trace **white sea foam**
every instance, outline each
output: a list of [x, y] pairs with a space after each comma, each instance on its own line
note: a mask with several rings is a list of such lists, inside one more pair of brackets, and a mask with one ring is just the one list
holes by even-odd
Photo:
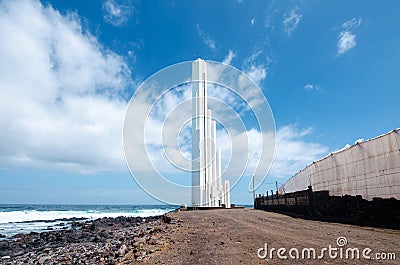
[[169, 211], [169, 209], [140, 209], [127, 212], [102, 212], [93, 210], [87, 211], [37, 211], [33, 210], [25, 211], [20, 211], [0, 212], [0, 224], [3, 224], [13, 222], [20, 222], [35, 221], [44, 220], [48, 221], [52, 220], [68, 218], [83, 218], [94, 219], [106, 217], [116, 217], [120, 216], [139, 217], [146, 217], [150, 216], [161, 215]]
[[134, 217], [145, 217], [161, 215], [171, 210], [172, 209], [159, 209], [155, 208], [153, 209], [137, 209], [130, 211], [101, 212], [96, 210], [78, 211], [40, 211], [32, 210], [18, 211], [0, 212], [0, 233], [9, 237], [19, 233], [40, 232], [48, 230], [50, 226], [52, 230], [60, 229], [67, 229], [71, 227], [71, 222], [58, 220], [60, 219], [81, 218], [94, 219], [106, 217], [110, 217], [114, 218], [119, 216]]

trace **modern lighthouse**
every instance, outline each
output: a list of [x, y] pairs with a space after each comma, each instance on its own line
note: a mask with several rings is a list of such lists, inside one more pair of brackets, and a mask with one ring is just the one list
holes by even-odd
[[212, 117], [212, 112], [208, 107], [207, 82], [207, 63], [201, 59], [197, 59], [192, 64], [192, 203], [194, 207], [219, 207], [223, 205], [230, 207], [230, 192], [229, 181], [225, 180], [222, 186], [221, 165], [221, 149], [217, 148], [216, 133], [216, 122]]

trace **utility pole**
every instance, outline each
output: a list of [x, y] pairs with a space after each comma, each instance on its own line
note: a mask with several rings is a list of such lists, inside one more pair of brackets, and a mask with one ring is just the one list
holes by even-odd
[[254, 175], [252, 180], [253, 192], [253, 208], [255, 208], [255, 196], [254, 181]]

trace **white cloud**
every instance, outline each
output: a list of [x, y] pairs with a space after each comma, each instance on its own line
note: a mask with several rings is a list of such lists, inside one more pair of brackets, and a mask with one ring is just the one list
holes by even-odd
[[[245, 60], [244, 65], [245, 63], [245, 68], [244, 72], [248, 75], [254, 80], [256, 84], [260, 84], [267, 76], [267, 69], [266, 65], [261, 63], [261, 64], [256, 63], [258, 57], [262, 54], [262, 50], [257, 50], [249, 57]], [[267, 60], [266, 64], [270, 63]]]
[[305, 90], [307, 91], [311, 91], [313, 90], [318, 91], [320, 90], [320, 86], [318, 85], [310, 84], [306, 84], [304, 87]]
[[202, 40], [210, 49], [214, 50], [216, 49], [216, 45], [214, 40], [212, 39], [211, 38], [208, 33], [201, 29], [199, 24], [195, 25], [197, 26], [198, 34], [199, 36]]
[[350, 20], [343, 23], [342, 26], [343, 30], [339, 33], [337, 44], [337, 55], [341, 55], [345, 53], [356, 46], [357, 42], [356, 41], [356, 36], [353, 32], [354, 30], [360, 26], [362, 22], [362, 18], [354, 18]]
[[304, 89], [308, 90], [308, 91], [313, 89], [314, 87], [314, 85], [310, 84], [306, 84], [304, 87]]
[[296, 11], [294, 8], [289, 14], [285, 13], [284, 16], [283, 21], [284, 31], [287, 35], [291, 35], [292, 32], [297, 28], [302, 16], [301, 14], [296, 13]]
[[2, 167], [24, 166], [63, 169], [70, 171], [89, 172], [124, 168], [121, 131], [126, 105], [126, 101], [123, 96], [125, 88], [132, 84], [131, 73], [123, 58], [102, 46], [94, 36], [82, 29], [79, 17], [73, 12], [64, 16], [50, 6], [44, 6], [38, 1], [22, 0], [24, 1], [3, 1], [0, 6], [0, 90], [2, 95], [0, 99], [0, 126], [1, 130], [0, 147], [0, 163]]
[[252, 27], [255, 23], [255, 19], [253, 17], [250, 22], [250, 23]]
[[345, 53], [356, 46], [356, 35], [349, 31], [342, 31], [339, 36], [338, 38], [337, 47], [338, 49], [337, 54], [340, 55]]
[[228, 55], [224, 58], [223, 63], [225, 64], [229, 64], [227, 65], [231, 64], [232, 60], [236, 57], [236, 54], [231, 50], [230, 49]]
[[354, 29], [360, 26], [362, 22], [362, 18], [354, 18], [350, 20], [343, 23], [342, 26], [344, 29], [349, 30]]
[[262, 54], [262, 50], [258, 50], [254, 52], [253, 53], [253, 54], [245, 60], [245, 64], [253, 64], [256, 59]]
[[127, 22], [133, 13], [134, 7], [130, 1], [128, 0], [107, 0], [103, 3], [102, 7], [103, 13], [103, 17], [106, 22], [111, 24], [115, 26], [119, 26]]
[[246, 75], [247, 74], [258, 84], [267, 77], [267, 72], [266, 68], [262, 65], [253, 65], [246, 71]]
[[[308, 128], [300, 130], [294, 125], [287, 125], [278, 129], [275, 134], [275, 153], [271, 167], [268, 176], [272, 177], [287, 178], [293, 175], [314, 161], [322, 158], [328, 153], [329, 149], [323, 145], [313, 142], [306, 141], [304, 138], [312, 134], [312, 129]], [[266, 140], [270, 139], [271, 134], [267, 133], [264, 135], [258, 130], [252, 129], [244, 133], [236, 134], [234, 133], [230, 135], [231, 139], [228, 138], [228, 135], [219, 136], [218, 143], [222, 150], [223, 165], [227, 163], [226, 158], [230, 156], [231, 148], [231, 144], [234, 144], [237, 149], [248, 155], [248, 162], [244, 175], [249, 176], [253, 175], [256, 168], [260, 160], [260, 155], [259, 148]], [[243, 158], [231, 157], [232, 171], [233, 175], [240, 174], [242, 168], [234, 166], [240, 163]], [[256, 177], [257, 182], [261, 181], [261, 176]], [[249, 142], [245, 141], [246, 136]], [[266, 163], [266, 161], [261, 161], [261, 163]]]
[[288, 125], [278, 129], [275, 136], [276, 144], [274, 160], [270, 172], [269, 176], [286, 177], [290, 177], [303, 168], [314, 161], [319, 159], [328, 153], [328, 148], [320, 144], [306, 141], [302, 138], [311, 134], [313, 129], [309, 128], [302, 130], [298, 130], [295, 125]]

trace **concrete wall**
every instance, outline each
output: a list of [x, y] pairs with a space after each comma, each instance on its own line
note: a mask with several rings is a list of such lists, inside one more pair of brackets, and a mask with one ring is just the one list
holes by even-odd
[[288, 180], [281, 188], [281, 192], [293, 192], [306, 189], [311, 184], [314, 191], [318, 191], [327, 190], [332, 196], [355, 195], [360, 195], [367, 200], [372, 200], [373, 197], [390, 198], [392, 197], [400, 200], [400, 128], [367, 141], [356, 144], [340, 151], [334, 152], [322, 159], [311, 164]]

